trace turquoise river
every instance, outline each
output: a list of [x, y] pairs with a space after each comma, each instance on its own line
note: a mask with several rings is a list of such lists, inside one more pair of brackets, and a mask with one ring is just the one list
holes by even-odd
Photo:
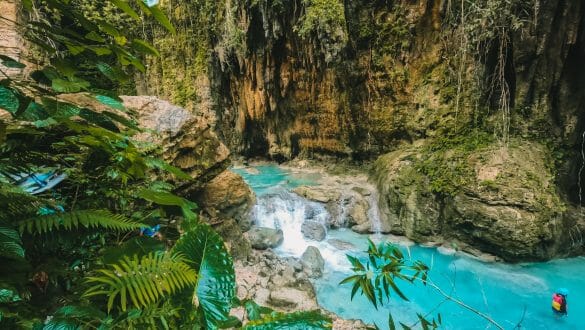
[[[290, 193], [290, 189], [300, 185], [311, 185], [319, 179], [317, 174], [302, 175], [274, 165], [264, 165], [251, 168], [234, 168], [234, 172], [240, 173], [256, 193], [259, 200], [252, 215], [257, 225], [282, 229], [285, 236], [283, 244], [274, 250], [280, 255], [299, 257], [309, 244], [318, 247], [326, 262], [323, 278], [314, 281], [318, 302], [322, 307], [348, 319], [359, 319], [388, 330], [388, 313], [392, 312], [393, 320], [416, 326], [417, 312], [432, 317], [440, 313], [442, 320], [442, 329], [496, 329], [490, 323], [473, 313], [450, 301], [446, 301], [434, 288], [403, 282], [398, 284], [410, 301], [405, 301], [394, 295], [389, 302], [376, 310], [363, 296], [358, 295], [350, 302], [350, 285], [339, 285], [340, 281], [351, 273], [345, 254], [364, 257], [367, 246], [368, 236], [357, 234], [349, 230], [328, 230], [326, 241], [318, 242], [306, 240], [300, 232], [300, 226], [304, 220], [304, 208], [310, 205], [325, 217], [327, 212], [323, 206]], [[488, 315], [506, 329], [585, 329], [585, 258], [581, 257], [540, 263], [507, 264], [503, 263], [486, 263], [453, 250], [400, 243], [404, 253], [414, 260], [421, 260], [431, 268], [429, 276], [443, 290], [459, 300]], [[551, 312], [551, 297], [554, 290], [559, 287], [569, 288], [567, 317], [558, 318]], [[332, 239], [340, 240], [356, 247], [349, 250], [340, 250], [327, 242]], [[368, 237], [376, 242], [387, 240], [386, 235], [373, 235]]]

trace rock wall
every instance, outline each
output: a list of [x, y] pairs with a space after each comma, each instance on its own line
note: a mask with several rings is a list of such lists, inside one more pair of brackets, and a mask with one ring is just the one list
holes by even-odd
[[[489, 144], [478, 148], [472, 152], [450, 151], [436, 168], [459, 162], [451, 171], [460, 171], [457, 177], [438, 176], [425, 169], [425, 146], [420, 145], [402, 149], [380, 157], [375, 163], [374, 176], [381, 193], [380, 205], [383, 220], [394, 234], [404, 235], [418, 242], [430, 241], [444, 243], [455, 242], [462, 247], [466, 244], [510, 261], [545, 260], [555, 257], [581, 254], [585, 252], [583, 237], [585, 222], [567, 203], [563, 202], [556, 190], [554, 174], [550, 166], [550, 155], [546, 148], [538, 144], [513, 141], [509, 145]], [[460, 185], [456, 189], [441, 193], [436, 180], [459, 179]]]
[[[388, 223], [395, 231], [419, 240], [445, 237], [471, 243], [511, 260], [540, 259], [583, 252], [580, 220], [573, 206], [583, 203], [584, 161], [581, 154], [585, 140], [585, 65], [585, 4], [581, 1], [514, 0], [510, 1], [482, 0], [471, 3], [444, 0], [396, 1], [293, 0], [289, 1], [264, 0], [244, 1], [211, 1], [166, 3], [167, 8], [180, 27], [176, 36], [152, 38], [163, 49], [161, 58], [151, 64], [139, 91], [167, 96], [192, 109], [206, 111], [221, 140], [238, 155], [270, 157], [279, 161], [299, 157], [338, 156], [359, 160], [380, 158], [374, 174]], [[514, 169], [508, 181], [484, 179], [478, 174], [476, 152], [486, 159], [499, 158], [503, 147], [508, 154], [500, 167]], [[479, 148], [461, 142], [477, 131], [492, 138]], [[536, 172], [518, 159], [523, 152], [539, 166]], [[393, 173], [399, 165], [411, 162], [415, 169]], [[546, 176], [536, 181], [523, 176], [524, 172]], [[519, 191], [541, 197], [533, 199], [513, 195]], [[504, 194], [494, 197], [488, 186]], [[523, 150], [509, 143], [513, 142], [527, 147]]]

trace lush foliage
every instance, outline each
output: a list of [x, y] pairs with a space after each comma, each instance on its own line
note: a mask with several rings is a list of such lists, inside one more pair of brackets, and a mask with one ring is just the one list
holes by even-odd
[[325, 61], [329, 62], [333, 61], [344, 46], [347, 41], [345, 10], [343, 1], [335, 0], [303, 0], [304, 9], [304, 13], [295, 29], [301, 38], [309, 39], [313, 38], [318, 41], [321, 46], [321, 50], [325, 57]]
[[[96, 6], [109, 12], [88, 15], [68, 0], [46, 0], [41, 2], [24, 1], [25, 10], [33, 15], [23, 24], [14, 22], [29, 42], [39, 48], [41, 56], [21, 61], [2, 55], [0, 59], [4, 68], [27, 69], [27, 64], [36, 59], [39, 69], [14, 76], [2, 70], [4, 77], [0, 82], [0, 110], [12, 116], [0, 116], [0, 263], [0, 326], [5, 328], [66, 329], [71, 328], [128, 329], [215, 328], [242, 325], [241, 321], [228, 316], [232, 306], [240, 304], [235, 297], [235, 276], [232, 261], [220, 236], [208, 225], [197, 221], [194, 203], [173, 194], [174, 183], [190, 180], [188, 175], [158, 159], [159, 147], [134, 141], [133, 135], [141, 129], [113, 90], [129, 78], [134, 70], [143, 71], [142, 56], [159, 56], [159, 51], [147, 42], [136, 38], [126, 29], [118, 29], [108, 18], [141, 21], [150, 16], [171, 33], [176, 29], [158, 6], [148, 6], [142, 1], [111, 0], [110, 6]], [[317, 312], [282, 314], [247, 302], [249, 323], [244, 327], [254, 329], [286, 327], [328, 328], [330, 320]]]
[[[400, 280], [412, 283], [418, 280], [426, 286], [429, 268], [423, 263], [419, 261], [411, 261], [405, 258], [405, 257], [398, 247], [388, 243], [381, 243], [377, 246], [370, 240], [367, 252], [367, 256], [366, 260], [348, 255], [346, 256], [351, 263], [354, 274], [343, 280], [340, 284], [344, 284], [353, 283], [351, 295], [351, 300], [359, 292], [364, 295], [373, 305], [376, 309], [390, 299], [393, 292], [404, 300], [409, 300], [402, 292], [396, 282]], [[427, 320], [424, 316], [419, 314], [419, 319], [418, 324], [424, 329], [437, 329], [441, 322], [441, 318], [439, 314], [436, 320]], [[391, 314], [389, 314], [389, 328], [395, 330], [396, 326]], [[400, 322], [402, 329], [410, 329], [417, 324], [409, 326]]]

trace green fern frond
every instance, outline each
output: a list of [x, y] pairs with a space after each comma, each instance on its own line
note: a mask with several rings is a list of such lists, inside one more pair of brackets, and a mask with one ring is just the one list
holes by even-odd
[[138, 308], [151, 306], [157, 302], [166, 295], [170, 295], [187, 287], [196, 285], [197, 279], [197, 273], [186, 264], [181, 254], [159, 253], [151, 253], [139, 259], [136, 255], [132, 258], [126, 257], [117, 264], [113, 264], [108, 268], [97, 270], [97, 276], [87, 277], [87, 283], [95, 285], [85, 292], [84, 297], [104, 295], [109, 297], [106, 309], [111, 310], [117, 297], [120, 297], [119, 307], [125, 312], [129, 304], [128, 297], [132, 305]]
[[13, 229], [1, 226], [0, 227], [0, 257], [4, 257], [13, 259], [18, 258], [24, 258], [24, 253], [25, 253], [19, 233]]
[[181, 316], [181, 312], [185, 312], [168, 301], [162, 304], [154, 304], [146, 308], [139, 309], [135, 308], [129, 309], [126, 313], [122, 313], [117, 319], [115, 323], [115, 328], [124, 329], [167, 329], [177, 328], [176, 322]]
[[137, 229], [141, 227], [146, 227], [146, 225], [135, 222], [121, 215], [113, 214], [108, 211], [102, 210], [81, 210], [79, 211], [73, 211], [48, 215], [38, 215], [28, 219], [17, 221], [15, 223], [21, 233], [26, 232], [32, 234], [43, 234], [54, 230], [61, 229], [69, 230], [81, 227], [90, 228], [95, 228], [99, 227], [111, 230], [126, 231]]

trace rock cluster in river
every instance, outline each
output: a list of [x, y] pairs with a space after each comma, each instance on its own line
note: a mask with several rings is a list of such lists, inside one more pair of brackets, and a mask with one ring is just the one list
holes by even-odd
[[[276, 310], [285, 311], [313, 310], [319, 308], [316, 299], [315, 291], [309, 279], [311, 272], [303, 262], [293, 258], [280, 258], [270, 250], [252, 252], [247, 260], [240, 260], [235, 262], [236, 279], [238, 283], [237, 293], [238, 299], [252, 299], [261, 306], [266, 306]], [[333, 314], [325, 312], [334, 319], [333, 329], [341, 330], [352, 329], [359, 330], [367, 328], [361, 321], [349, 320], [342, 320]], [[233, 309], [232, 314], [244, 321], [245, 314], [243, 308]]]
[[[325, 238], [327, 228], [350, 228], [354, 231], [360, 233], [387, 232], [388, 228], [382, 223], [378, 223], [376, 189], [368, 180], [367, 176], [363, 173], [354, 171], [351, 175], [344, 175], [336, 176], [321, 172], [318, 184], [313, 186], [300, 186], [294, 189], [293, 192], [309, 200], [324, 204], [330, 215], [326, 225], [312, 219], [312, 208], [306, 208], [305, 221], [302, 228], [305, 237], [319, 242]], [[316, 169], [304, 169], [309, 172]]]

